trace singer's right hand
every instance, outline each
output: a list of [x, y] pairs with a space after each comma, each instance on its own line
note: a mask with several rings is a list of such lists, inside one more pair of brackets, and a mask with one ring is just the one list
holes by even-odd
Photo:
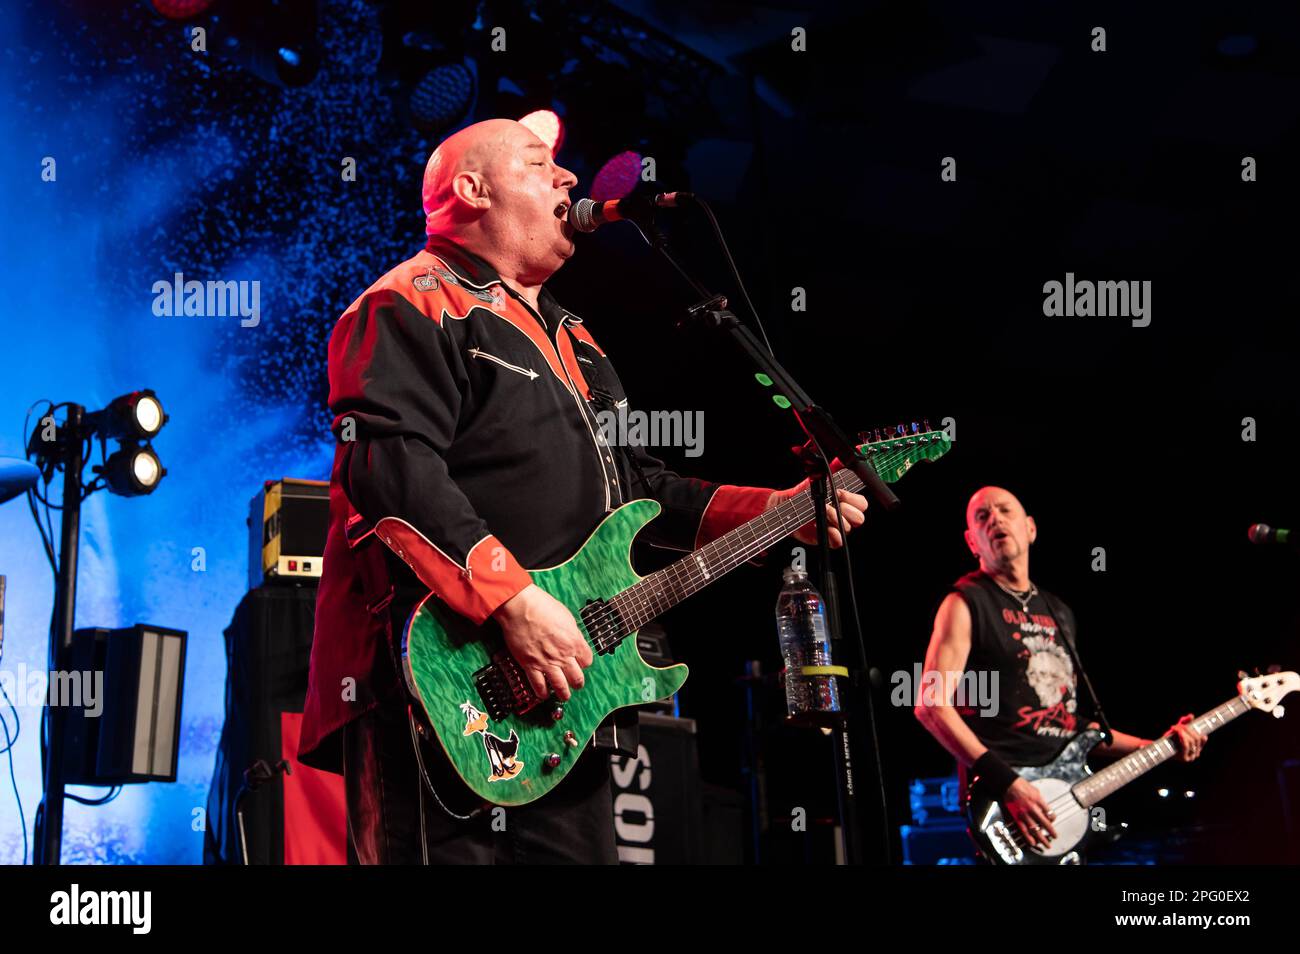
[[500, 624], [508, 650], [524, 671], [535, 694], [544, 700], [552, 691], [562, 701], [570, 699], [572, 690], [584, 685], [582, 669], [591, 665], [594, 657], [571, 612], [560, 602], [533, 583], [499, 606], [492, 616]]

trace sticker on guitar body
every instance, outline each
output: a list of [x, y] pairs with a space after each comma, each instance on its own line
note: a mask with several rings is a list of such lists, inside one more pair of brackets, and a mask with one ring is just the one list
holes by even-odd
[[488, 716], [468, 702], [460, 704], [460, 709], [467, 719], [463, 734], [467, 736], [479, 734], [493, 773], [486, 780], [492, 782], [515, 779], [524, 767], [524, 763], [516, 758], [519, 744], [518, 734], [512, 729], [509, 739], [503, 739], [488, 731]]

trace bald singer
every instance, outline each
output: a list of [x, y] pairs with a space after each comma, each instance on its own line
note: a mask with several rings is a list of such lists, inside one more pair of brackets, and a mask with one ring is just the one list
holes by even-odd
[[[563, 701], [581, 691], [593, 651], [569, 610], [533, 583], [525, 569], [552, 566], [569, 558], [608, 513], [634, 498], [655, 498], [663, 512], [641, 535], [662, 546], [691, 551], [806, 488], [806, 482], [784, 490], [719, 484], [678, 476], [639, 445], [614, 446], [601, 431], [597, 415], [628, 400], [613, 365], [582, 319], [560, 306], [543, 285], [576, 251], [566, 218], [576, 177], [556, 162], [551, 149], [522, 123], [498, 118], [468, 126], [441, 142], [427, 163], [423, 186], [427, 246], [373, 283], [340, 317], [328, 344], [329, 402], [337, 444], [330, 486], [330, 517], [299, 750], [303, 763], [343, 774], [351, 852], [360, 863], [612, 863], [616, 860], [609, 772], [610, 752], [637, 753], [635, 713], [621, 709], [598, 729], [570, 774], [546, 797], [505, 813], [466, 807], [464, 788], [439, 747], [427, 745], [412, 731], [419, 712], [402, 678], [401, 637], [415, 606], [430, 595], [478, 625], [496, 626], [538, 695]], [[862, 525], [865, 497], [839, 491], [847, 529]], [[805, 543], [814, 540], [811, 523], [794, 535]]]

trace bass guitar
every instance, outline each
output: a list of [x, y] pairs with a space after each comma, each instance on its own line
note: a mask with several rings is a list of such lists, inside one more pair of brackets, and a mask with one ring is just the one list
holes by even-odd
[[[1060, 865], [1081, 863], [1083, 851], [1091, 838], [1105, 830], [1101, 812], [1092, 807], [1106, 797], [1178, 754], [1178, 744], [1166, 736], [1134, 752], [1093, 774], [1085, 762], [1090, 752], [1103, 739], [1100, 730], [1090, 729], [1075, 735], [1052, 761], [1042, 765], [1012, 767], [1038, 789], [1055, 815], [1053, 824], [1058, 836], [1046, 847], [1029, 845], [1019, 827], [1010, 819], [1004, 818], [1000, 801], [988, 793], [977, 778], [971, 781], [967, 807], [969, 831], [984, 858], [997, 865]], [[1300, 675], [1292, 671], [1242, 679], [1236, 697], [1195, 719], [1192, 724], [1200, 733], [1212, 733], [1253, 708], [1268, 712], [1279, 718], [1285, 713], [1280, 700], [1300, 687]]]

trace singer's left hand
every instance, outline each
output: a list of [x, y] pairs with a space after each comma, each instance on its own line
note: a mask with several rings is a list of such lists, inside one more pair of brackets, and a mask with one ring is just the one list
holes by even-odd
[[[847, 533], [864, 523], [868, 503], [865, 496], [840, 489], [837, 493]], [[791, 497], [808, 491], [809, 481], [805, 480], [799, 484], [786, 490], [773, 492], [764, 510], [770, 510]], [[839, 530], [834, 507], [829, 502], [826, 506], [829, 542], [832, 548], [840, 548], [845, 541]], [[807, 545], [815, 545], [817, 542], [815, 521], [811, 521], [793, 534], [794, 539]]]

